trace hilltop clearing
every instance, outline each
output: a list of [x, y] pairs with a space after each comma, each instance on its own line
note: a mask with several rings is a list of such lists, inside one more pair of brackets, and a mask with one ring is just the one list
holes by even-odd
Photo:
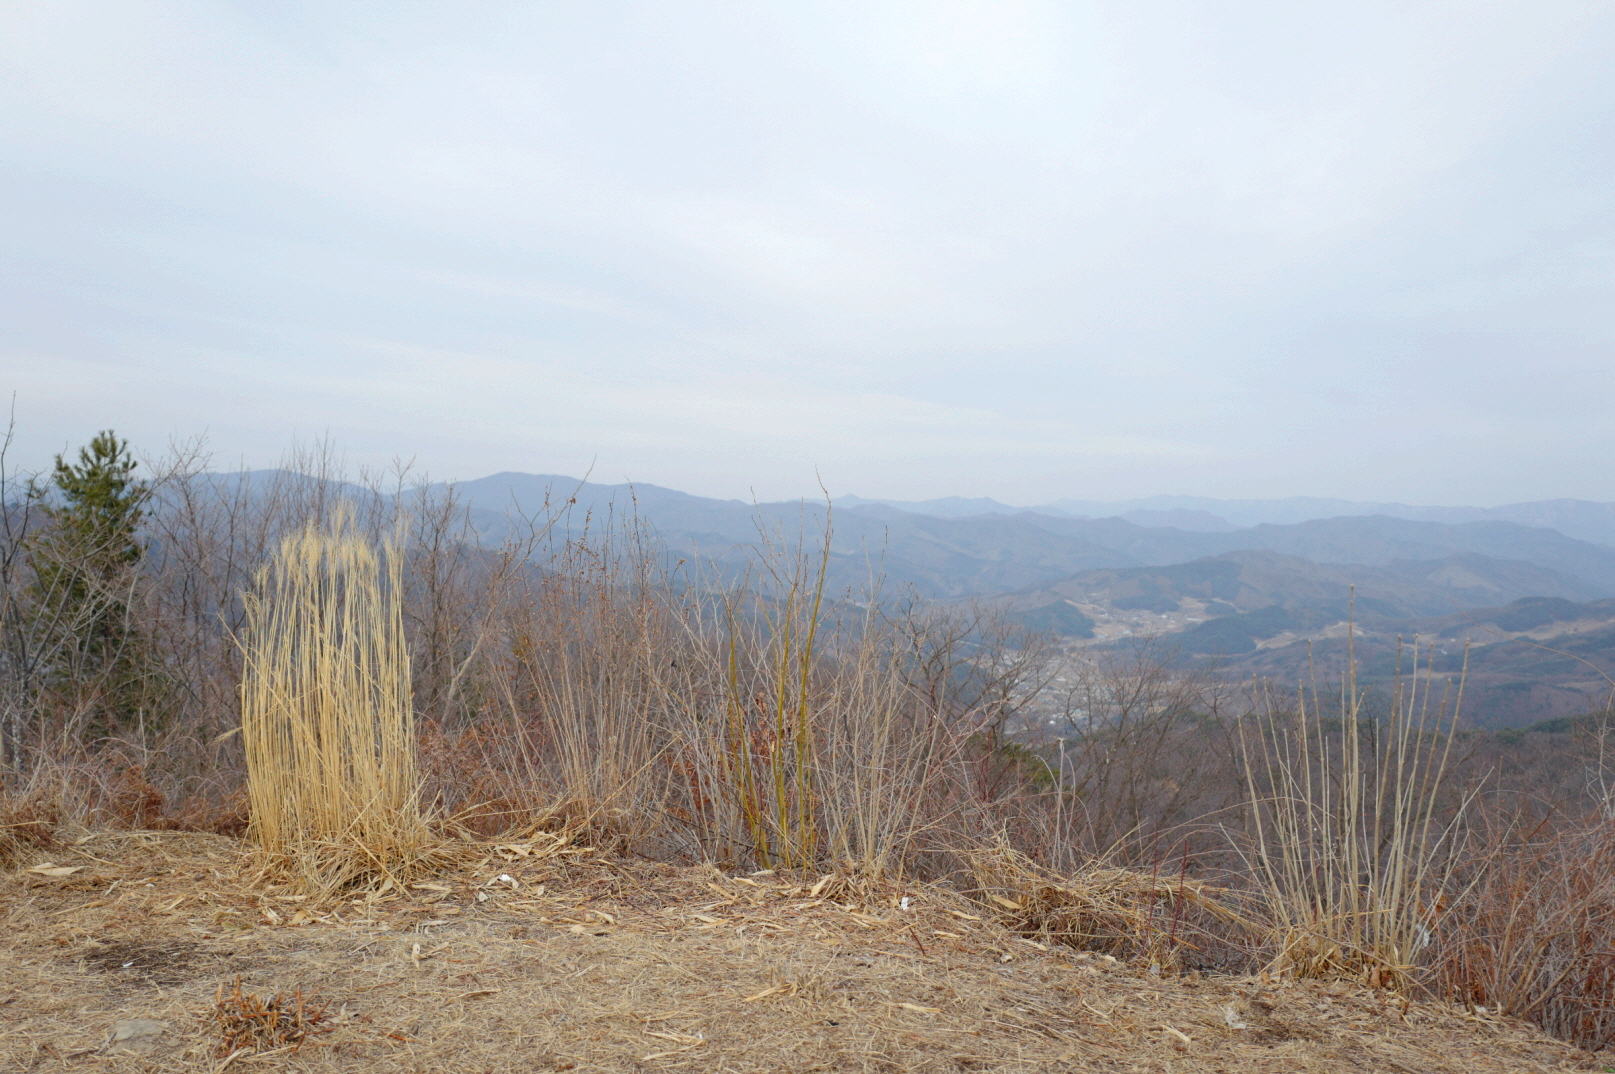
[[[1602, 1070], [1605, 1064], [1520, 1022], [1348, 986], [1197, 974], [1159, 976], [1147, 967], [1023, 938], [986, 919], [991, 913], [941, 889], [855, 885], [841, 879], [723, 872], [599, 856], [552, 840], [492, 845], [458, 872], [379, 897], [316, 905], [255, 881], [244, 846], [223, 836], [90, 831], [52, 850], [54, 866], [0, 876], [3, 903], [0, 1068], [23, 1071], [220, 1071], [229, 1066], [317, 1071], [1073, 1071], [1305, 1071], [1500, 1072]], [[295, 1012], [301, 990], [304, 1042], [294, 1053], [295, 1029], [272, 1032], [253, 997]], [[240, 1050], [255, 1025], [261, 1051]]]

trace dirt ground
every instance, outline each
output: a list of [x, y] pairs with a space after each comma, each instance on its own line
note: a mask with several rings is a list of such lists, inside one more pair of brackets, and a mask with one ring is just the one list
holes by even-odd
[[[541, 841], [488, 846], [455, 874], [376, 897], [316, 907], [255, 881], [242, 844], [222, 837], [182, 833], [94, 832], [63, 839], [25, 868], [0, 875], [0, 1072], [27, 1071], [732, 1071], [1285, 1071], [1507, 1072], [1615, 1069], [1615, 1063], [1548, 1039], [1523, 1023], [1336, 985], [1152, 973], [1149, 968], [1020, 939], [938, 890], [858, 892], [839, 879], [744, 875], [595, 856]], [[302, 993], [302, 1044], [294, 1050], [296, 993]]]

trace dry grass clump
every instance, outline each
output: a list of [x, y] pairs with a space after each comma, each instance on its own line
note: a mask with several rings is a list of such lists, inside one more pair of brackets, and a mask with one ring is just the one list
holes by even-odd
[[[940, 832], [957, 826], [968, 791], [967, 760], [989, 749], [980, 734], [989, 705], [940, 696], [924, 659], [941, 646], [939, 623], [889, 617], [877, 602], [824, 601], [824, 562], [774, 562], [754, 593], [730, 592], [691, 607], [685, 620], [693, 642], [682, 662], [693, 670], [693, 689], [680, 692], [669, 757], [681, 781], [670, 789], [669, 802], [686, 811], [702, 856], [714, 861], [782, 869], [847, 867], [873, 875], [903, 876]], [[943, 664], [961, 680], [974, 670], [959, 659]], [[761, 594], [760, 611], [746, 607]]]
[[0, 870], [22, 867], [37, 853], [54, 845], [59, 815], [50, 803], [30, 798], [12, 800], [0, 793]]
[[995, 845], [963, 852], [979, 890], [980, 901], [992, 909], [1002, 924], [1023, 936], [1039, 938], [1073, 948], [1145, 960], [1163, 970], [1177, 967], [1193, 936], [1202, 934], [1207, 920], [1251, 932], [1257, 925], [1235, 906], [1230, 892], [1181, 875], [1167, 877], [1107, 866], [1096, 860], [1065, 877], [1042, 867], [1001, 840]]
[[79, 826], [86, 812], [85, 774], [65, 766], [41, 764], [35, 767], [26, 780], [9, 789], [0, 782], [0, 871], [24, 867], [36, 860], [41, 852], [60, 847], [64, 828]]
[[817, 572], [813, 572], [804, 557], [785, 558], [786, 571], [776, 568], [769, 589], [774, 599], [760, 603], [762, 615], [747, 615], [755, 594], [743, 591], [724, 606], [726, 646], [724, 653], [725, 711], [719, 748], [713, 751], [718, 785], [728, 788], [757, 862], [767, 868], [802, 868], [816, 863], [822, 851], [818, 746], [822, 735], [815, 735], [815, 670], [822, 657], [817, 649], [830, 544], [827, 531]]
[[246, 595], [245, 664], [241, 688], [242, 722], [251, 809], [250, 836], [269, 854], [290, 864], [309, 886], [329, 892], [387, 878], [396, 882], [430, 863], [435, 849], [420, 805], [409, 655], [401, 617], [401, 557], [396, 543], [388, 543], [380, 554], [353, 526], [349, 513], [338, 509], [328, 527], [312, 523], [282, 541], [279, 552], [260, 574], [256, 591]]
[[1410, 987], [1431, 943], [1433, 915], [1450, 894], [1457, 824], [1465, 802], [1443, 810], [1442, 795], [1455, 737], [1451, 732], [1463, 686], [1436, 697], [1430, 676], [1419, 674], [1416, 640], [1411, 672], [1398, 675], [1387, 712], [1371, 714], [1350, 660], [1333, 716], [1326, 716], [1315, 689], [1299, 692], [1291, 709], [1272, 701], [1239, 732], [1251, 799], [1243, 846], [1248, 866], [1262, 889], [1273, 933], [1275, 971], [1295, 977], [1344, 977], [1375, 987]]
[[284, 1048], [297, 1052], [313, 1036], [331, 1032], [334, 1027], [323, 1024], [328, 1004], [314, 1004], [299, 987], [290, 994], [278, 993], [267, 999], [242, 989], [242, 978], [238, 975], [231, 990], [227, 991], [223, 983], [218, 985], [213, 1010], [223, 1036], [216, 1053], [221, 1057], [231, 1058], [243, 1052], [264, 1052]]
[[731, 574], [673, 576], [633, 539], [605, 536], [599, 546], [577, 539], [558, 548], [503, 612], [481, 650], [498, 656], [467, 677], [468, 691], [488, 699], [484, 717], [466, 726], [425, 730], [423, 764], [435, 799], [473, 831], [490, 834], [505, 820], [552, 810], [587, 821], [594, 842], [668, 859], [717, 862], [730, 868], [821, 869], [853, 863], [862, 870], [901, 875], [951, 828], [977, 795], [966, 763], [992, 748], [981, 731], [1005, 705], [987, 693], [1006, 673], [945, 614], [898, 616], [877, 600], [832, 599], [826, 592], [826, 552], [766, 546]]

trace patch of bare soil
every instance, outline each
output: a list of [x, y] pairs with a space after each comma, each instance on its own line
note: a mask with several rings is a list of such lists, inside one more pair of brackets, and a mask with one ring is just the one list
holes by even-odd
[[1191, 975], [1158, 977], [1145, 968], [1021, 939], [943, 891], [859, 889], [841, 880], [761, 874], [746, 876], [597, 857], [538, 844], [491, 846], [458, 874], [384, 895], [316, 906], [255, 881], [242, 844], [221, 837], [180, 833], [96, 833], [52, 847], [50, 860], [0, 878], [0, 1072], [25, 1071], [709, 1071], [1123, 1071], [1176, 1072], [1310, 1071], [1493, 1072], [1603, 1070], [1605, 1063], [1521, 1023], [1339, 986]]

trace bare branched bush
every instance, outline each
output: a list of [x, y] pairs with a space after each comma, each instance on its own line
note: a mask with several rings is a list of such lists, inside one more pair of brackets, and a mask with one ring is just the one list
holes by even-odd
[[[1159, 639], [1140, 638], [1117, 648], [1078, 655], [1063, 668], [1049, 692], [1050, 723], [1058, 739], [1047, 753], [1067, 797], [1074, 848], [1082, 858], [1103, 851], [1140, 863], [1158, 862], [1163, 850], [1197, 834], [1185, 827], [1235, 805], [1239, 796], [1234, 752], [1221, 684], [1213, 677], [1180, 664], [1171, 648]], [[1202, 832], [1194, 842], [1205, 845]]]
[[[957, 683], [929, 692], [924, 664], [936, 658], [935, 638], [957, 629], [948, 617], [887, 616], [879, 602], [824, 593], [824, 553], [759, 541], [751, 572], [728, 568], [714, 578], [669, 570], [666, 553], [648, 532], [630, 520], [554, 541], [521, 592], [512, 594], [483, 668], [503, 702], [499, 735], [476, 749], [516, 789], [497, 796], [503, 816], [531, 815], [534, 801], [658, 854], [771, 867], [806, 867], [834, 861], [877, 873], [911, 864], [924, 832], [935, 834], [954, 821], [969, 788], [968, 756], [983, 749], [994, 704], [959, 705]], [[961, 658], [951, 677], [991, 679], [1000, 672], [963, 671]]]
[[1432, 922], [1436, 944], [1433, 987], [1439, 994], [1492, 1011], [1532, 1020], [1552, 1034], [1597, 1050], [1615, 1044], [1615, 952], [1610, 949], [1615, 931], [1615, 822], [1597, 812], [1570, 820], [1522, 821], [1518, 815], [1488, 816], [1460, 871], [1465, 894]]

